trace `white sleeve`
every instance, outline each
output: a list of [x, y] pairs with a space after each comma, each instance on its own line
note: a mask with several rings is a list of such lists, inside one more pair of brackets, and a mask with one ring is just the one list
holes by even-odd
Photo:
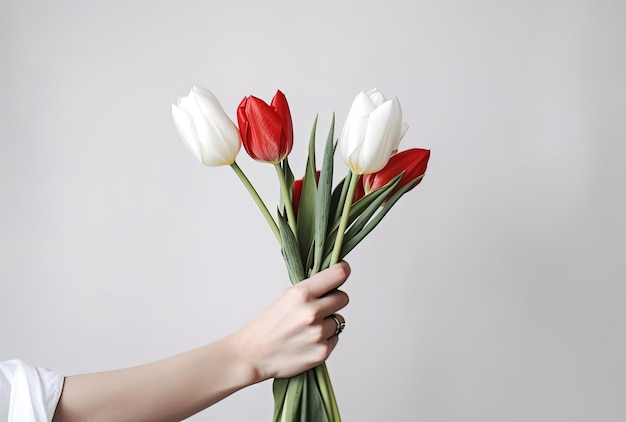
[[61, 373], [31, 366], [20, 360], [14, 360], [0, 362], [0, 421], [15, 422], [51, 422], [63, 388], [64, 377]]

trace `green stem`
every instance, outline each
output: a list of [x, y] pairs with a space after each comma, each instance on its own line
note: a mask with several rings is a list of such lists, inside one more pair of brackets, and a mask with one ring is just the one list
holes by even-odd
[[292, 231], [297, 238], [296, 220], [291, 197], [287, 184], [283, 170], [278, 162], [277, 164], [274, 164], [278, 177], [285, 207], [287, 213], [287, 217], [289, 225]]
[[329, 374], [325, 363], [322, 364], [314, 368], [315, 374], [316, 374], [321, 393], [323, 398], [328, 418], [332, 422], [341, 422], [339, 411]]
[[343, 244], [343, 240], [349, 219], [349, 215], [353, 200], [359, 176], [357, 173], [352, 172], [351, 175], [350, 183], [343, 208], [339, 227], [337, 231], [337, 235], [335, 240], [333, 252], [330, 263], [331, 266], [339, 262], [341, 251]]
[[235, 161], [230, 165], [242, 182], [256, 203], [259, 209], [265, 218], [268, 224], [272, 230], [279, 244], [281, 243], [281, 238], [279, 229], [276, 222], [272, 216], [269, 212], [265, 204], [247, 177]]

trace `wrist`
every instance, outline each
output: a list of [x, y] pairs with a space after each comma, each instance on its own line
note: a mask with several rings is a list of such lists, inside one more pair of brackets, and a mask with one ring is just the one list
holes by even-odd
[[233, 370], [242, 383], [242, 387], [246, 387], [263, 381], [269, 378], [264, 373], [259, 364], [254, 358], [254, 354], [248, 341], [247, 342], [243, 332], [238, 332], [222, 340], [227, 343], [227, 346], [232, 360]]

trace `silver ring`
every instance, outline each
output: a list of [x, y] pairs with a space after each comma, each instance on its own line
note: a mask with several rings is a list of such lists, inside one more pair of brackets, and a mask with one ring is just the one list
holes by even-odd
[[336, 324], [336, 329], [333, 335], [339, 335], [345, 328], [345, 322], [342, 322], [338, 317], [336, 314], [331, 315], [331, 316], [334, 320]]

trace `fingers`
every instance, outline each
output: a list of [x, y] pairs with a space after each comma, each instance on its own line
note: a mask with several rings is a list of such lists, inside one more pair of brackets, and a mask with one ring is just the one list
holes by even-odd
[[320, 297], [328, 292], [341, 286], [347, 279], [350, 273], [350, 268], [348, 264], [342, 261], [325, 270], [320, 272], [306, 280], [305, 280], [298, 284], [303, 288], [307, 288], [313, 297]]
[[336, 346], [338, 342], [339, 339], [337, 335], [334, 335], [328, 339], [328, 356], [330, 356], [330, 355]]
[[331, 340], [333, 337], [337, 337], [342, 332], [345, 327], [345, 320], [342, 315], [338, 314], [334, 314], [327, 317], [323, 320], [323, 329], [324, 335], [327, 340]]
[[336, 313], [337, 312], [347, 306], [349, 299], [348, 295], [344, 292], [340, 290], [334, 290], [317, 300], [315, 305], [318, 309], [318, 314], [323, 317], [326, 317]]
[[331, 354], [337, 345], [339, 340], [339, 335], [343, 330], [345, 326], [345, 321], [341, 315], [335, 314], [336, 319], [331, 317], [326, 318], [324, 322], [325, 326], [325, 334], [331, 334], [327, 338], [327, 350], [326, 359]]
[[308, 290], [309, 298], [313, 299], [311, 303], [315, 310], [314, 313], [320, 318], [324, 318], [333, 314], [344, 308], [348, 304], [349, 300], [348, 295], [341, 290], [337, 290], [345, 281], [349, 275], [350, 271], [349, 264], [342, 262], [334, 266], [315, 275], [309, 279], [302, 281], [297, 287], [303, 288]]

